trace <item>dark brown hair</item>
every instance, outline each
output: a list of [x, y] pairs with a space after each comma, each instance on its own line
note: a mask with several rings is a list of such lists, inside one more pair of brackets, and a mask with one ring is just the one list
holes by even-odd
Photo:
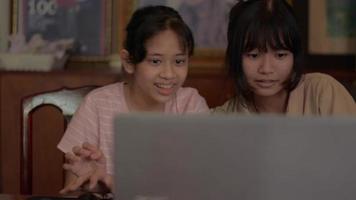
[[148, 6], [139, 9], [135, 11], [130, 21], [127, 26], [126, 30], [127, 34], [126, 39], [124, 43], [124, 48], [128, 51], [130, 55], [129, 60], [134, 64], [140, 63], [146, 56], [146, 42], [160, 32], [168, 29], [174, 31], [177, 35], [179, 39], [183, 51], [187, 51], [189, 56], [193, 55], [194, 45], [194, 41], [192, 33], [190, 29], [183, 20], [176, 10], [172, 8], [165, 6]]
[[294, 60], [292, 72], [290, 79], [285, 85], [285, 89], [289, 92], [294, 89], [300, 80], [302, 73], [302, 69], [299, 63], [301, 52], [301, 40], [295, 15], [290, 5], [284, 0], [251, 0], [241, 1], [241, 0], [234, 5], [229, 14], [228, 35], [228, 46], [226, 52], [226, 66], [228, 67], [229, 73], [234, 81], [236, 88], [236, 96], [239, 104], [246, 107], [248, 103], [253, 103], [253, 94], [250, 90], [243, 71], [242, 64], [242, 58], [243, 54], [252, 50], [257, 49], [263, 52], [267, 52], [267, 47], [277, 50], [282, 49], [291, 51], [294, 56]]

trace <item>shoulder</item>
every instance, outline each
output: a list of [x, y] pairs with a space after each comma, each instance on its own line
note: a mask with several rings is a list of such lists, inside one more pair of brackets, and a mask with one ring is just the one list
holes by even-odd
[[176, 100], [177, 100], [178, 107], [183, 109], [185, 113], [192, 112], [208, 112], [208, 106], [205, 99], [199, 93], [197, 89], [189, 87], [181, 87], [177, 92]]
[[177, 96], [178, 100], [185, 100], [190, 101], [188, 100], [200, 99], [198, 100], [204, 99], [199, 93], [197, 89], [189, 87], [181, 87], [177, 92]]
[[119, 82], [115, 83], [100, 87], [95, 89], [88, 93], [87, 97], [86, 95], [86, 100], [92, 101], [101, 100], [110, 100], [119, 96], [122, 96], [123, 92], [123, 86], [122, 88], [123, 83], [122, 82]]
[[247, 107], [249, 106], [242, 105], [239, 101], [241, 100], [236, 96], [227, 101], [222, 105], [214, 108], [212, 109], [211, 110], [212, 113], [217, 113], [230, 114], [234, 113], [245, 114], [250, 114], [254, 112]]
[[328, 95], [335, 95], [340, 94], [348, 96], [351, 96], [347, 90], [341, 83], [331, 76], [326, 74], [320, 73], [309, 73], [304, 75], [299, 85], [296, 89], [302, 90], [305, 93], [312, 93], [315, 95], [323, 96]]
[[119, 82], [115, 83], [100, 87], [93, 90], [87, 94], [82, 103], [85, 107], [92, 107], [90, 108], [97, 107], [105, 107], [113, 105], [121, 102], [123, 98], [123, 84], [122, 82]]
[[238, 111], [237, 107], [236, 100], [237, 99], [233, 98], [231, 99], [230, 99], [223, 104], [224, 105], [218, 106], [216, 107], [211, 109], [211, 112], [214, 113], [231, 113], [236, 112]]
[[328, 87], [343, 87], [336, 79], [329, 75], [321, 73], [307, 73], [309, 74], [305, 74], [302, 80], [303, 84], [304, 82], [305, 87], [312, 87], [316, 89], [318, 88], [321, 89]]
[[318, 114], [344, 114], [350, 113], [355, 114], [356, 110], [355, 102], [353, 98], [344, 86], [334, 78], [329, 75], [324, 74], [320, 73], [311, 73], [309, 74], [305, 74], [301, 81], [301, 82], [295, 90], [296, 91], [294, 96], [297, 98], [302, 98], [301, 101], [303, 101], [305, 105], [309, 105], [315, 109], [317, 109]]
[[321, 73], [309, 73], [304, 75], [299, 86], [297, 86], [296, 90], [299, 90], [299, 93], [308, 94], [315, 99], [319, 98], [328, 97], [334, 97], [338, 99], [341, 97], [347, 97], [347, 99], [352, 99], [351, 95], [350, 94], [346, 88], [339, 82], [336, 79], [329, 75]]
[[118, 83], [113, 83], [108, 85], [97, 88], [91, 91], [88, 95], [88, 97], [93, 98], [104, 96], [110, 96], [118, 94], [122, 89], [122, 82], [116, 82]]
[[317, 81], [315, 82], [322, 81], [337, 81], [333, 77], [327, 74], [316, 72], [312, 73], [307, 73], [304, 75], [304, 79], [308, 81]]

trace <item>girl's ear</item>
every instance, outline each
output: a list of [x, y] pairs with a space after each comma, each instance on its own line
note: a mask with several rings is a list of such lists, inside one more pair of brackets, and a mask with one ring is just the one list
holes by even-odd
[[120, 52], [120, 56], [122, 63], [122, 65], [125, 71], [129, 74], [133, 74], [135, 70], [135, 68], [131, 61], [130, 60], [130, 56], [129, 52], [125, 49], [122, 49]]

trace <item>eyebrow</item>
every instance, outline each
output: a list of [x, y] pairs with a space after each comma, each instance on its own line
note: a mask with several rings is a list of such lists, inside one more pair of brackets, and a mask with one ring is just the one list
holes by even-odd
[[176, 54], [176, 56], [187, 56], [189, 54], [185, 53], [180, 53]]
[[156, 53], [151, 53], [147, 54], [147, 56], [162, 56], [162, 54]]
[[[163, 54], [157, 53], [151, 53], [147, 54], [147, 56], [163, 56]], [[187, 53], [177, 53], [179, 54], [175, 54], [175, 56], [187, 56]]]

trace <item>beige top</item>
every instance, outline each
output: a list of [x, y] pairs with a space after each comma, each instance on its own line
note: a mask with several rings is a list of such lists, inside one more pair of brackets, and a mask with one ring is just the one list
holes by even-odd
[[[318, 73], [310, 73], [304, 75], [296, 88], [291, 92], [289, 97], [286, 111], [286, 115], [296, 116], [297, 115], [316, 115], [320, 116], [337, 115], [351, 115], [356, 116], [356, 105], [354, 100], [342, 84], [329, 75]], [[233, 102], [232, 98], [223, 105], [212, 110], [215, 113], [233, 113], [237, 112], [241, 113], [250, 114], [254, 112], [245, 107], [239, 106], [233, 106]]]

